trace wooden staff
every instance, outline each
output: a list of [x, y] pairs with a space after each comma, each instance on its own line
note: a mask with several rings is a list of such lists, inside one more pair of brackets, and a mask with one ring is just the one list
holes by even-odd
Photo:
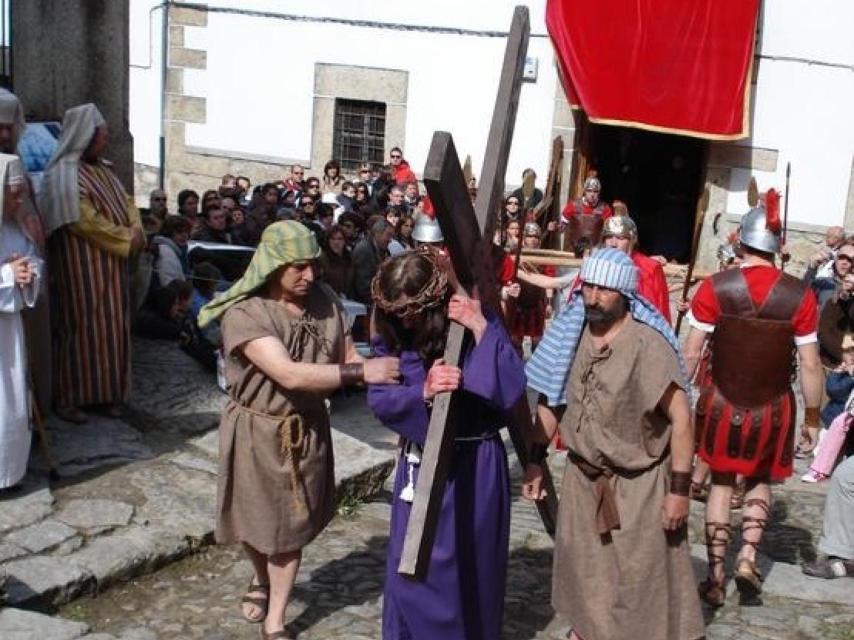
[[[574, 253], [556, 250], [536, 249], [530, 249], [526, 248], [521, 251], [521, 262], [533, 265], [561, 266], [575, 268], [580, 268], [584, 258], [576, 258]], [[667, 277], [682, 277], [686, 275], [687, 265], [671, 264], [663, 264], [663, 271]], [[710, 277], [710, 273], [693, 270], [691, 276], [692, 282]]]
[[[699, 243], [701, 235], [705, 213], [708, 207], [709, 199], [709, 190], [707, 186], [698, 201], [696, 210], [694, 232], [692, 240], [692, 247], [691, 256], [682, 290], [682, 301], [686, 300], [692, 283], [693, 274], [699, 251]], [[677, 319], [675, 327], [675, 333], [678, 336], [685, 313], [685, 310], [680, 310]]]
[[57, 464], [50, 449], [49, 440], [43, 417], [36, 401], [31, 377], [28, 386], [28, 394], [31, 407], [31, 412], [32, 420], [39, 437], [39, 446], [41, 454], [44, 459], [48, 469], [50, 479], [55, 481], [59, 477]]

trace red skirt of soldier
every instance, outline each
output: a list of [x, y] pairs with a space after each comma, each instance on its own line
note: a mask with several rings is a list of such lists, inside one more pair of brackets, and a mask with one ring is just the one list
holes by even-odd
[[706, 461], [714, 472], [725, 473], [736, 473], [749, 478], [769, 478], [773, 480], [784, 480], [792, 475], [795, 431], [796, 405], [794, 393], [790, 390], [769, 404], [753, 409], [745, 409], [733, 406], [724, 398], [713, 384], [706, 384], [701, 389], [701, 394], [696, 407], [696, 432], [699, 456]]
[[544, 298], [534, 306], [530, 307], [521, 307], [511, 303], [508, 309], [508, 325], [510, 329], [510, 333], [513, 340], [519, 342], [526, 336], [536, 339], [541, 338], [544, 332], [546, 309], [546, 302]]

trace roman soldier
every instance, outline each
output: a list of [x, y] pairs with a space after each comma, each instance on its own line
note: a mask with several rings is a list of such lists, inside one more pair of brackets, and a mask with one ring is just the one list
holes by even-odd
[[[513, 343], [517, 348], [521, 348], [523, 340], [527, 335], [532, 341], [532, 348], [536, 347], [544, 332], [546, 318], [551, 312], [550, 301], [554, 292], [552, 288], [544, 288], [526, 281], [516, 273], [515, 260], [511, 254], [505, 254], [499, 276], [502, 292], [507, 292], [506, 310], [507, 324]], [[541, 240], [541, 228], [536, 222], [527, 222], [523, 229], [522, 247], [528, 249], [539, 248]], [[534, 272], [553, 278], [556, 274], [554, 266], [531, 267]], [[510, 288], [517, 283], [518, 294], [514, 295], [516, 288]]]
[[701, 597], [712, 606], [721, 606], [726, 598], [724, 560], [730, 537], [730, 500], [737, 473], [745, 477], [746, 489], [742, 521], [742, 545], [735, 564], [734, 578], [744, 599], [754, 598], [762, 591], [761, 577], [756, 565], [756, 551], [770, 516], [770, 482], [783, 480], [792, 474], [797, 404], [791, 384], [796, 372], [795, 350], [800, 361], [801, 385], [806, 406], [800, 448], [805, 452], [816, 446], [822, 386], [822, 372], [817, 343], [817, 311], [815, 297], [804, 283], [774, 267], [774, 258], [781, 248], [779, 208], [779, 196], [772, 190], [767, 193], [764, 205], [750, 210], [743, 218], [738, 237], [743, 259], [742, 266], [717, 273], [700, 286], [687, 315], [691, 326], [684, 349], [690, 374], [696, 366], [707, 340], [711, 341], [710, 373], [702, 382], [696, 413], [700, 457], [709, 464], [712, 472], [712, 486], [706, 508], [706, 539], [710, 575], [699, 587]]
[[594, 176], [590, 176], [584, 181], [582, 197], [568, 203], [562, 213], [561, 220], [561, 226], [564, 231], [564, 250], [575, 251], [580, 244], [592, 247], [599, 245], [604, 222], [614, 214], [611, 208], [606, 202], [600, 200], [601, 184], [598, 178]]
[[602, 233], [602, 240], [603, 246], [618, 248], [631, 257], [638, 271], [638, 293], [654, 304], [669, 324], [671, 320], [669, 291], [662, 265], [659, 261], [642, 253], [636, 249], [638, 238], [637, 226], [633, 220], [625, 214], [609, 217], [604, 223]]

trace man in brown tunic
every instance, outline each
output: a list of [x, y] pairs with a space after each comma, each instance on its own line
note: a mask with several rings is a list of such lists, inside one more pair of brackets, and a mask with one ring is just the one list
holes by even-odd
[[243, 278], [203, 308], [198, 320], [201, 327], [222, 316], [222, 331], [230, 400], [221, 419], [216, 538], [219, 543], [241, 542], [254, 566], [254, 576], [242, 604], [246, 620], [262, 623], [261, 637], [271, 640], [293, 637], [284, 629], [285, 611], [300, 563], [302, 548], [318, 535], [334, 515], [334, 478], [329, 417], [325, 399], [339, 386], [356, 383], [396, 384], [399, 377], [398, 358], [376, 358], [365, 361], [355, 351], [339, 301], [329, 287], [314, 281], [314, 261], [320, 253], [314, 234], [299, 222], [285, 220], [266, 227], [261, 242]]
[[552, 603], [574, 626], [568, 637], [578, 640], [617, 640], [643, 638], [662, 640], [694, 640], [705, 635], [687, 544], [688, 493], [693, 442], [684, 371], [675, 335], [652, 304], [635, 294], [638, 276], [630, 258], [617, 249], [599, 249], [582, 264], [581, 286], [552, 325], [528, 365], [529, 385], [539, 391], [538, 422], [543, 426], [542, 443], [533, 446], [523, 489], [526, 498], [541, 499], [542, 459], [558, 425], [569, 455], [562, 486], [555, 546]]

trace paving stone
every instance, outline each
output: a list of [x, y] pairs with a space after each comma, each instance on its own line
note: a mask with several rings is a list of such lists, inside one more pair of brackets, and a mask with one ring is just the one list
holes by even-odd
[[56, 546], [74, 536], [75, 530], [62, 522], [52, 519], [48, 519], [12, 532], [6, 537], [6, 541], [19, 546], [33, 553], [40, 553]]
[[191, 470], [201, 471], [216, 476], [218, 472], [217, 464], [208, 459], [186, 453], [181, 453], [171, 459], [172, 464]]
[[379, 450], [355, 438], [337, 430], [332, 430], [333, 449], [335, 454], [335, 480], [339, 496], [343, 493], [356, 498], [362, 498], [374, 495], [380, 491], [395, 466], [395, 452]]
[[195, 539], [201, 539], [210, 536], [214, 528], [214, 513], [216, 497], [216, 482], [207, 474], [201, 474], [169, 464], [164, 465], [148, 466], [135, 469], [129, 476], [127, 481], [142, 491], [145, 497], [145, 502], [137, 511], [138, 518], [144, 522], [174, 530]]
[[0, 544], [0, 564], [7, 561], [27, 554], [26, 550], [14, 544], [5, 541]]
[[121, 633], [120, 640], [158, 640], [158, 636], [154, 631], [141, 627], [127, 630]]
[[102, 532], [108, 528], [124, 526], [129, 523], [134, 511], [133, 505], [114, 500], [102, 499], [73, 499], [64, 504], [55, 517], [65, 523], [85, 533]]
[[822, 603], [833, 603], [854, 606], [854, 591], [851, 580], [840, 579], [832, 580], [811, 577], [804, 574], [799, 566], [776, 562], [766, 574], [763, 590], [766, 594], [787, 598]]
[[55, 558], [43, 556], [35, 556], [8, 562], [5, 567], [9, 580], [5, 586], [8, 602], [14, 605], [35, 603], [45, 605], [54, 605], [68, 601], [85, 590], [92, 577], [89, 573], [69, 562], [58, 562]]
[[0, 611], [0, 637], [4, 640], [73, 640], [79, 638], [89, 630], [89, 626], [82, 622], [63, 619], [25, 610], [13, 608], [5, 608]]
[[[141, 433], [122, 420], [96, 415], [90, 415], [88, 422], [81, 425], [71, 425], [54, 416], [50, 417], [47, 422], [52, 451], [57, 462], [60, 475], [67, 477], [77, 475], [81, 472], [154, 457], [151, 449], [143, 443]], [[45, 470], [44, 463], [36, 460], [33, 466], [39, 469]]]
[[201, 436], [194, 438], [189, 441], [189, 444], [199, 449], [214, 459], [218, 458], [219, 436], [218, 429], [214, 429]]
[[117, 640], [115, 636], [108, 634], [98, 633], [93, 634], [88, 634], [79, 638], [79, 640]]
[[27, 526], [44, 518], [50, 514], [53, 507], [54, 499], [48, 487], [46, 478], [27, 475], [22, 483], [21, 490], [12, 497], [8, 497], [0, 501], [0, 534], [14, 529]]
[[75, 535], [57, 546], [53, 551], [53, 556], [63, 556], [68, 555], [80, 549], [83, 545], [83, 540], [81, 536]]

